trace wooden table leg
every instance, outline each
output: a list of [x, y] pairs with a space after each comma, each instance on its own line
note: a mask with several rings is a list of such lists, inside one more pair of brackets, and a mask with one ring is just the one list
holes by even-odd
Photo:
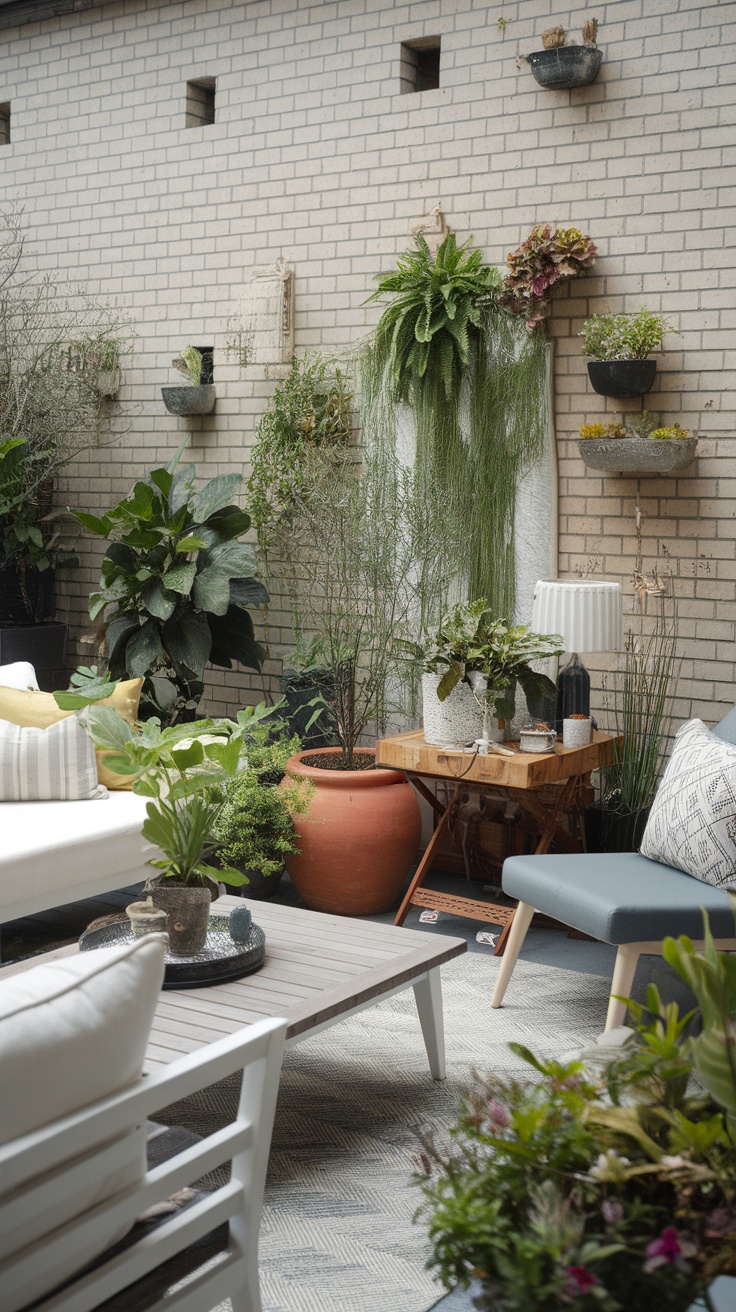
[[460, 788], [460, 784], [456, 786], [449, 804], [445, 809], [437, 825], [395, 918], [394, 924], [399, 927], [403, 924], [408, 913], [412, 897], [416, 889], [421, 885], [432, 862], [435, 850], [438, 845], [448, 821], [451, 810]]

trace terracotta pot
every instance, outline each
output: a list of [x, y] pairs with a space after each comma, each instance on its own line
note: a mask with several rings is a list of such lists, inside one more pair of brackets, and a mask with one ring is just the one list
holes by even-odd
[[205, 887], [177, 885], [165, 881], [151, 888], [151, 895], [154, 906], [168, 912], [169, 951], [174, 955], [191, 956], [201, 951], [207, 938], [210, 905], [212, 900], [210, 889]]
[[302, 764], [302, 755], [336, 756], [340, 748], [325, 748], [296, 755], [286, 765], [287, 777], [310, 779], [317, 788], [307, 814], [293, 817], [299, 853], [288, 854], [285, 865], [300, 897], [313, 910], [348, 916], [376, 914], [388, 910], [397, 899], [414, 860], [421, 835], [421, 821], [418, 803], [412, 788], [401, 771], [386, 768], [345, 771], [316, 768]]

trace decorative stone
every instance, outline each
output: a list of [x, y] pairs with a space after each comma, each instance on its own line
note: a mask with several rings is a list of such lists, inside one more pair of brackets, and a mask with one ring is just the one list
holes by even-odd
[[699, 439], [691, 437], [670, 439], [632, 438], [603, 438], [579, 439], [578, 448], [585, 465], [595, 470], [640, 476], [672, 473], [684, 469], [693, 462]]
[[252, 914], [249, 908], [244, 906], [235, 908], [230, 912], [229, 923], [229, 927], [230, 935], [235, 943], [246, 943], [250, 935], [252, 926]]
[[203, 416], [212, 414], [215, 408], [216, 398], [216, 390], [214, 384], [201, 384], [196, 386], [190, 385], [162, 387], [161, 391], [165, 406], [170, 413], [180, 416]]

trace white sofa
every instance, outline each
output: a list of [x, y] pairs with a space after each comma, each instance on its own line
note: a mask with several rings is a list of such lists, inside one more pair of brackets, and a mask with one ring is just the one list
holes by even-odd
[[147, 799], [128, 792], [111, 792], [104, 798], [80, 801], [6, 802], [0, 804], [0, 923], [144, 881], [153, 872], [146, 862], [158, 850], [143, 840], [141, 833]]

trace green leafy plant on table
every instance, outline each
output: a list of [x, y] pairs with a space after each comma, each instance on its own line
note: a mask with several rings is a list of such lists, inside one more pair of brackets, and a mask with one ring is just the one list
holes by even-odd
[[643, 307], [634, 314], [595, 314], [585, 321], [581, 335], [583, 339], [583, 354], [598, 360], [642, 360], [661, 350], [664, 333], [675, 330], [662, 315]]
[[143, 678], [142, 717], [156, 715], [169, 724], [193, 717], [204, 690], [204, 669], [208, 662], [230, 669], [234, 660], [259, 670], [265, 653], [255, 639], [249, 607], [263, 605], [269, 599], [265, 587], [254, 578], [256, 560], [254, 548], [240, 540], [250, 527], [250, 517], [232, 501], [242, 482], [240, 474], [220, 475], [196, 491], [194, 465], [178, 466], [182, 448], [168, 467], [154, 470], [147, 480], [137, 482], [129, 495], [101, 517], [79, 513], [78, 520], [89, 531], [111, 541], [102, 563], [101, 590], [90, 597], [90, 618], [104, 617], [100, 633], [105, 643], [112, 677]]
[[[479, 1276], [484, 1293], [477, 1305], [491, 1312], [547, 1312], [572, 1307], [584, 1312], [614, 1312], [649, 1307], [666, 1312], [685, 1312], [697, 1297], [712, 1310], [708, 1287], [717, 1275], [736, 1275], [736, 1083], [733, 1054], [736, 1037], [736, 961], [707, 943], [705, 957], [695, 953], [686, 939], [667, 946], [667, 957], [695, 990], [702, 1009], [704, 1028], [698, 1039], [684, 1036], [692, 1016], [680, 1017], [675, 1003], [664, 1006], [654, 985], [647, 992], [648, 1015], [633, 1003], [637, 1036], [601, 1065], [540, 1060], [519, 1044], [509, 1045], [530, 1067], [530, 1080], [477, 1077], [452, 1133], [453, 1146], [446, 1152], [425, 1138], [419, 1181], [426, 1199], [419, 1213], [428, 1223], [433, 1252], [430, 1262], [448, 1288]], [[705, 1094], [691, 1086], [693, 1069], [708, 1089]]]
[[589, 237], [576, 228], [555, 228], [548, 224], [535, 226], [522, 244], [507, 255], [507, 270], [500, 297], [500, 305], [513, 315], [521, 316], [530, 330], [540, 328], [549, 312], [551, 294], [554, 288], [564, 280], [586, 274], [596, 260], [597, 248]]
[[527, 698], [533, 703], [555, 696], [555, 686], [549, 678], [531, 668], [531, 662], [562, 654], [562, 639], [555, 635], [539, 635], [523, 625], [509, 625], [505, 620], [496, 618], [484, 599], [456, 606], [443, 620], [433, 641], [424, 647], [414, 647], [411, 652], [421, 661], [423, 672], [440, 675], [437, 692], [440, 701], [444, 701], [461, 680], [478, 693], [478, 675], [483, 685], [482, 694], [492, 700], [495, 713], [500, 720], [510, 721], [514, 716], [516, 684], [520, 684]]

